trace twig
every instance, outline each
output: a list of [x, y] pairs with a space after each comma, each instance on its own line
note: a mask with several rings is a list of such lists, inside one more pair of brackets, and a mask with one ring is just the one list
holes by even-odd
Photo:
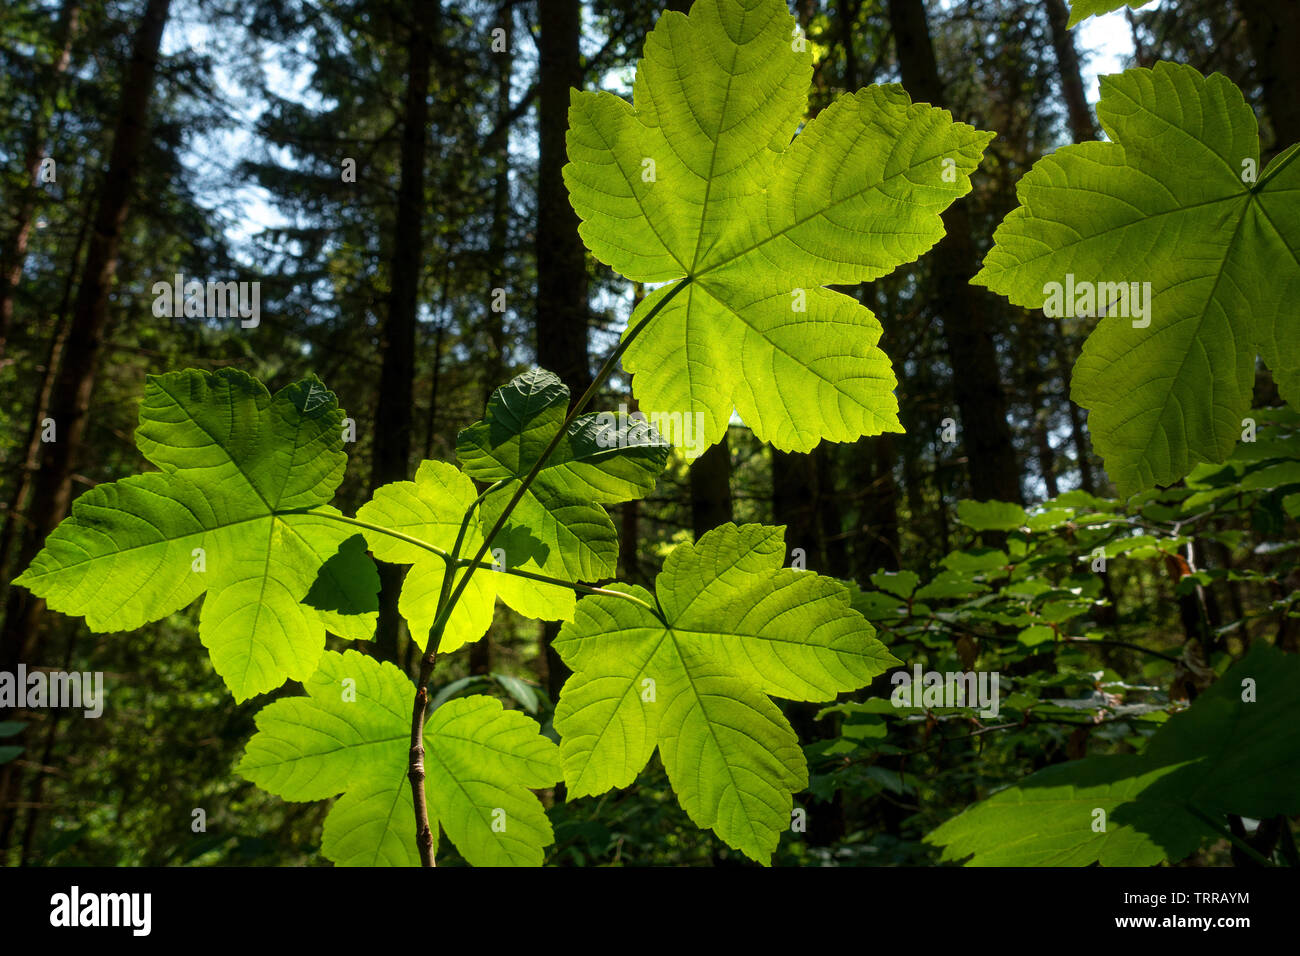
[[417, 847], [423, 867], [434, 867], [431, 830], [425, 793], [423, 730], [428, 701], [428, 684], [434, 668], [437, 652], [449, 618], [475, 572], [482, 564], [484, 557], [511, 514], [567, 433], [569, 428], [613, 372], [626, 349], [668, 303], [693, 280], [688, 275], [670, 289], [626, 335], [606, 360], [597, 375], [570, 411], [546, 448], [523, 479], [470, 561], [455, 588], [451, 589], [453, 563], [458, 565], [460, 558], [458, 551], [453, 552], [440, 594], [437, 614], [430, 630], [418, 677], [411, 727], [408, 773], [412, 788], [416, 821]]

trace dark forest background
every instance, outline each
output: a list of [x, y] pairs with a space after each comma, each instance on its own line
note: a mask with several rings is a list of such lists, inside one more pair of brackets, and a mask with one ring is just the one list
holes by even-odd
[[[358, 426], [338, 506], [350, 513], [382, 483], [410, 477], [422, 458], [452, 459], [456, 432], [479, 417], [491, 390], [535, 362], [580, 391], [615, 344], [631, 307], [643, 294], [585, 254], [561, 175], [570, 87], [626, 90], [658, 4], [617, 0], [6, 0], [0, 19], [0, 670], [37, 666], [105, 672], [110, 698], [102, 720], [54, 710], [20, 716], [25, 727], [0, 743], [24, 748], [0, 766], [0, 861], [12, 864], [317, 864], [323, 804], [286, 804], [232, 775], [262, 699], [234, 705], [198, 644], [196, 606], [134, 633], [96, 635], [9, 585], [82, 489], [141, 469], [131, 436], [146, 373], [238, 366], [275, 388], [316, 372]], [[1006, 547], [997, 536], [977, 537], [955, 517], [961, 499], [1119, 508], [1087, 434], [1086, 414], [1068, 400], [1070, 370], [1090, 329], [1085, 320], [1044, 318], [968, 284], [1035, 160], [1063, 144], [1099, 138], [1080, 35], [1066, 30], [1066, 0], [796, 0], [794, 11], [816, 54], [812, 112], [843, 91], [888, 81], [996, 136], [968, 196], [945, 213], [946, 238], [923, 259], [853, 293], [879, 315], [895, 370], [905, 432], [788, 455], [760, 445], [742, 424], [689, 468], [675, 455], [651, 498], [616, 507], [622, 579], [646, 584], [671, 545], [731, 520], [782, 523], [812, 569], [875, 589], [873, 574], [912, 570], [924, 581], [974, 546]], [[783, 704], [815, 763], [809, 833], [783, 840], [777, 863], [929, 863], [938, 856], [920, 837], [999, 783], [1060, 759], [1132, 747], [1136, 726], [1044, 720], [989, 735], [920, 723], [874, 748], [813, 706]], [[1001, 665], [1078, 695], [1093, 671], [1178, 690], [1257, 633], [1293, 646], [1297, 635], [1275, 603], [1289, 600], [1287, 552], [1258, 545], [1295, 539], [1295, 518], [1264, 494], [1195, 527], [1198, 567], [1131, 561], [1105, 575], [1073, 634], [1102, 633], [1113, 643], [1071, 657], [1027, 643]], [[1228, 75], [1260, 117], [1265, 160], [1300, 137], [1300, 4], [1286, 0], [1165, 0], [1144, 10], [1115, 13], [1127, 66], [1168, 59]], [[737, 863], [738, 855], [689, 823], [653, 761], [636, 786], [595, 800], [546, 795], [558, 838], [547, 859], [556, 863]], [[546, 721], [565, 673], [546, 648], [555, 631], [500, 608], [489, 637], [440, 663], [435, 689], [497, 693]], [[174, 277], [261, 282], [261, 323], [154, 316], [152, 285]], [[415, 653], [395, 608], [400, 571], [388, 567], [373, 654], [414, 671]], [[969, 662], [1017, 622], [985, 620], [967, 634], [952, 619], [931, 659]], [[594, 408], [634, 405], [626, 377], [615, 376]], [[1224, 861], [1227, 845], [1207, 848], [1194, 862]], [[41, 441], [44, 420], [57, 422], [58, 441]], [[1155, 656], [1124, 648], [1137, 634]], [[206, 831], [194, 831], [193, 809], [205, 809]], [[1272, 404], [1266, 375], [1257, 401]]]

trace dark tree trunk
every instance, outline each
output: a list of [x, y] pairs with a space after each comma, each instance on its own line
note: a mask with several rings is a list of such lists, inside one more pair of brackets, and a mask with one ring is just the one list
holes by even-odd
[[509, 0], [504, 0], [499, 8], [497, 26], [505, 32], [505, 51], [493, 54], [496, 59], [496, 123], [494, 140], [488, 144], [493, 166], [492, 221], [490, 235], [490, 283], [493, 291], [486, 314], [487, 346], [484, 390], [486, 399], [503, 381], [505, 374], [505, 313], [496, 311], [496, 289], [506, 290], [508, 275], [507, 262], [510, 216], [510, 166], [509, 149], [511, 118], [510, 81], [513, 69], [513, 8]]
[[[51, 394], [50, 416], [56, 422], [57, 440], [48, 444], [36, 477], [28, 532], [20, 551], [20, 566], [26, 568], [51, 530], [66, 515], [70, 507], [73, 472], [87, 425], [96, 374], [108, 322], [109, 298], [115, 278], [120, 240], [129, 209], [146, 134], [161, 39], [167, 20], [171, 0], [148, 0], [133, 42], [132, 53], [121, 88], [120, 102], [107, 171], [99, 193], [84, 269], [73, 308], [63, 362]], [[0, 670], [14, 671], [23, 658], [41, 621], [45, 603], [21, 588], [12, 588], [7, 596], [3, 629], [0, 633]], [[0, 859], [7, 851], [15, 817], [9, 809], [0, 807]], [[11, 779], [0, 791], [10, 794], [18, 791]]]
[[689, 471], [692, 525], [694, 536], [697, 540], [708, 531], [733, 520], [733, 508], [730, 482], [732, 467], [728, 436], [724, 433], [722, 440], [710, 448], [691, 464]]
[[844, 578], [849, 574], [848, 551], [841, 518], [843, 507], [835, 492], [835, 462], [831, 445], [823, 443], [809, 453], [789, 453], [772, 449], [773, 521], [787, 526], [787, 565], [795, 558], [794, 549], [801, 549], [806, 569]]
[[540, 14], [539, 60], [539, 147], [536, 249], [538, 284], [536, 327], [538, 363], [561, 377], [576, 397], [592, 382], [588, 358], [588, 326], [587, 277], [585, 249], [578, 233], [579, 220], [569, 201], [561, 172], [568, 158], [565, 140], [571, 88], [582, 89], [583, 77], [579, 49], [580, 27], [580, 0], [539, 0]]
[[[423, 221], [431, 55], [431, 32], [436, 35], [440, 16], [440, 4], [435, 3], [427, 20], [421, 4], [412, 3], [408, 11], [411, 24], [407, 47], [407, 83], [403, 113], [398, 196], [388, 309], [381, 335], [382, 364], [374, 426], [371, 490], [408, 477], [412, 440], [417, 317], [420, 281], [423, 262]], [[397, 610], [403, 570], [396, 565], [380, 562], [381, 596], [374, 651], [379, 658], [396, 663], [402, 620]]]
[[815, 503], [816, 467], [813, 457], [809, 454], [783, 452], [774, 448], [771, 452], [772, 500], [773, 523], [786, 526], [786, 549], [785, 564], [802, 559], [805, 569], [820, 572], [824, 571], [819, 528], [816, 518]]
[[900, 570], [900, 546], [898, 508], [898, 490], [894, 475], [894, 443], [891, 434], [859, 439], [854, 448], [856, 466], [856, 492], [859, 498], [854, 551], [854, 575], [860, 583], [868, 582], [870, 574], [878, 570]]
[[1046, 416], [1040, 413], [1035, 416], [1033, 429], [1038, 461], [1048, 498], [1055, 498], [1059, 493], [1059, 489], [1056, 472], [1055, 453], [1051, 445]]
[[[570, 89], [583, 87], [583, 73], [579, 48], [581, 11], [580, 0], [539, 0], [538, 127], [539, 154], [535, 246], [537, 269], [537, 302], [536, 331], [538, 364], [558, 375], [569, 387], [575, 400], [593, 381], [588, 360], [588, 330], [587, 275], [585, 249], [578, 233], [578, 218], [569, 201], [561, 172], [567, 160], [566, 138]], [[569, 672], [552, 647], [559, 626], [548, 621], [541, 630], [548, 690], [553, 700], [558, 698], [559, 691]]]
[[[489, 236], [489, 296], [484, 322], [486, 337], [482, 390], [485, 403], [505, 379], [505, 363], [506, 335], [505, 312], [497, 310], [500, 302], [498, 291], [507, 296], [508, 271], [507, 266], [510, 215], [509, 150], [511, 117], [510, 80], [513, 68], [513, 6], [506, 0], [499, 5], [496, 26], [504, 31], [504, 51], [492, 51], [497, 68], [495, 97], [496, 125], [486, 147], [493, 179], [492, 196], [492, 215]], [[470, 645], [470, 674], [489, 674], [492, 668], [493, 634], [490, 628], [482, 639]]]
[[[941, 317], [953, 379], [953, 389], [961, 420], [961, 435], [967, 456], [971, 491], [975, 498], [1022, 502], [1018, 468], [994, 341], [995, 323], [990, 320], [993, 307], [989, 297], [968, 282], [976, 271], [977, 254], [972, 239], [972, 227], [964, 202], [958, 201], [942, 215], [946, 235], [926, 257], [931, 270], [934, 311]], [[922, 0], [889, 0], [889, 15], [902, 79], [913, 100], [943, 107], [944, 99]]]
[[1045, 0], [1047, 13], [1063, 96], [1066, 104], [1069, 124], [1073, 140], [1078, 143], [1096, 140], [1097, 132], [1092, 113], [1086, 98], [1078, 56], [1071, 31], [1067, 27], [1069, 13], [1064, 0]]
[[814, 489], [815, 507], [820, 532], [823, 573], [846, 579], [850, 575], [848, 541], [844, 525], [844, 503], [839, 492], [838, 481], [840, 458], [837, 450], [842, 446], [835, 443], [822, 442], [812, 453], [816, 485]]
[[[161, 38], [168, 16], [170, 0], [148, 0], [133, 45], [133, 51], [122, 88], [120, 106], [107, 172], [100, 191], [82, 277], [75, 300], [64, 359], [51, 397], [50, 414], [57, 430], [57, 439], [47, 445], [34, 486], [29, 533], [20, 552], [20, 567], [27, 567], [49, 532], [67, 514], [71, 499], [72, 476], [87, 425], [93, 389], [108, 320], [109, 298], [116, 272], [119, 244], [131, 201], [147, 130], [147, 121]], [[7, 599], [0, 667], [11, 670], [22, 658], [26, 645], [38, 625], [45, 604], [23, 589], [14, 588]]]
[[1300, 140], [1300, 4], [1275, 0], [1239, 0], [1241, 13], [1246, 17], [1248, 35], [1255, 62], [1255, 76], [1261, 86], [1264, 104], [1274, 135], [1274, 140], [1265, 160]]
[[37, 204], [43, 188], [36, 181], [42, 162], [47, 157], [48, 131], [58, 92], [70, 62], [72, 43], [77, 31], [80, 14], [80, 0], [65, 0], [59, 14], [60, 49], [48, 69], [45, 88], [41, 91], [31, 126], [30, 138], [25, 157], [25, 180], [14, 213], [14, 226], [0, 254], [0, 358], [4, 355], [13, 317], [13, 294], [21, 280]]
[[8, 505], [0, 538], [0, 605], [7, 598], [11, 576], [10, 561], [14, 544], [22, 539], [22, 531], [28, 525], [27, 509], [33, 482], [39, 470], [43, 445], [41, 441], [42, 421], [48, 416], [55, 383], [60, 370], [70, 328], [69, 312], [90, 224], [91, 201], [88, 196], [79, 219], [80, 224], [70, 266], [65, 276], [62, 293], [41, 381], [34, 398], [25, 446], [24, 461]]
[[[1091, 457], [1091, 451], [1085, 428], [1083, 415], [1078, 405], [1067, 398], [1066, 404], [1068, 409], [1071, 428], [1071, 442], [1075, 449], [1076, 463], [1080, 476], [1080, 488], [1090, 494], [1095, 494], [1095, 483]], [[1072, 355], [1077, 354], [1075, 343], [1067, 337], [1059, 320], [1052, 320], [1059, 355]]]

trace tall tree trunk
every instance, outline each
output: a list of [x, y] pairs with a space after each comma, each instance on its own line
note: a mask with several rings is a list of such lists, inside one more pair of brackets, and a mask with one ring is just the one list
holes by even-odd
[[[1056, 470], [1056, 461], [1055, 452], [1051, 445], [1047, 417], [1044, 409], [1038, 409], [1034, 415], [1033, 432], [1039, 466], [1048, 498], [1057, 498], [1059, 491]], [[1037, 389], [1035, 389], [1035, 407], [1037, 404]]]
[[1086, 142], [1097, 139], [1097, 129], [1085, 94], [1079, 60], [1071, 31], [1067, 27], [1069, 13], [1064, 0], [1045, 0], [1046, 8], [1063, 96], [1066, 104], [1069, 125], [1074, 143]]
[[771, 452], [772, 502], [773, 521], [786, 527], [786, 565], [802, 560], [805, 569], [825, 573], [820, 530], [817, 519], [816, 496], [816, 462], [812, 454], [784, 452], [773, 448]]
[[513, 8], [511, 0], [503, 0], [498, 10], [497, 27], [504, 31], [504, 51], [492, 54], [497, 59], [495, 140], [487, 144], [492, 160], [493, 185], [492, 202], [492, 218], [489, 243], [490, 283], [494, 291], [486, 314], [487, 354], [485, 365], [485, 401], [494, 389], [503, 383], [505, 371], [505, 313], [496, 311], [496, 289], [506, 290], [509, 272], [507, 266], [510, 217], [510, 160], [509, 151], [511, 116], [510, 88], [514, 62], [512, 49], [513, 37]]
[[[1080, 143], [1096, 140], [1098, 132], [1092, 111], [1086, 99], [1079, 60], [1071, 31], [1067, 28], [1068, 12], [1064, 0], [1045, 0], [1055, 54], [1073, 142]], [[1080, 488], [1090, 494], [1094, 492], [1094, 483], [1088, 443], [1083, 428], [1083, 419], [1079, 409], [1068, 397], [1072, 437], [1080, 476]], [[1065, 367], [1076, 353], [1073, 342], [1067, 339], [1059, 319], [1054, 321], [1058, 361]], [[1041, 458], [1042, 439], [1039, 440]]]
[[[89, 409], [108, 319], [109, 298], [116, 274], [118, 251], [146, 138], [149, 110], [162, 35], [167, 21], [171, 0], [147, 0], [124, 79], [108, 168], [100, 190], [83, 272], [73, 310], [63, 362], [51, 395], [50, 414], [57, 428], [57, 440], [48, 444], [36, 477], [28, 532], [20, 550], [20, 566], [27, 566], [55, 525], [67, 514], [71, 500], [72, 476], [88, 421]], [[0, 670], [15, 671], [39, 627], [45, 604], [22, 588], [12, 588], [7, 596], [3, 628], [0, 632]], [[0, 860], [6, 855], [15, 817], [9, 807], [0, 807]], [[9, 794], [18, 792], [11, 779], [3, 791]]]
[[580, 0], [540, 0], [538, 141], [539, 145], [536, 250], [538, 285], [536, 326], [538, 363], [561, 377], [576, 398], [592, 382], [588, 353], [588, 284], [584, 246], [578, 233], [579, 220], [569, 201], [561, 172], [567, 160], [566, 138], [570, 89], [584, 86], [579, 48], [580, 30]]
[[730, 483], [732, 467], [728, 436], [725, 432], [721, 441], [709, 448], [689, 466], [692, 526], [696, 541], [707, 531], [733, 520], [733, 505]]
[[848, 537], [845, 531], [844, 506], [837, 484], [840, 468], [839, 444], [823, 442], [812, 451], [816, 482], [814, 490], [814, 502], [821, 541], [823, 573], [846, 579], [851, 572], [849, 560]]
[[[388, 310], [381, 336], [382, 364], [374, 427], [371, 490], [408, 477], [414, 409], [414, 386], [418, 300], [423, 258], [423, 221], [431, 55], [431, 33], [436, 36], [440, 19], [440, 2], [433, 5], [427, 21], [421, 4], [413, 1], [408, 8], [410, 31], [407, 44], [407, 82], [403, 112], [399, 184]], [[380, 563], [381, 593], [375, 648], [378, 657], [396, 663], [402, 621], [398, 608], [403, 569], [396, 565]]]
[[89, 228], [92, 204], [91, 197], [87, 197], [79, 217], [80, 223], [70, 266], [65, 276], [60, 302], [40, 383], [33, 401], [22, 469], [18, 477], [5, 514], [3, 529], [0, 533], [0, 607], [7, 598], [11, 576], [10, 560], [15, 542], [22, 540], [22, 530], [28, 525], [27, 509], [33, 482], [40, 466], [42, 422], [48, 415], [52, 396], [70, 329], [69, 312]]
[[1295, 2], [1280, 2], [1276, 0], [1239, 0], [1240, 9], [1247, 21], [1247, 32], [1255, 61], [1255, 76], [1261, 86], [1264, 104], [1275, 137], [1266, 159], [1300, 140], [1300, 6]]
[[[539, 152], [535, 246], [537, 269], [537, 300], [536, 331], [538, 364], [558, 375], [569, 387], [575, 400], [592, 382], [588, 354], [588, 285], [585, 250], [578, 233], [578, 218], [569, 201], [561, 172], [567, 159], [566, 138], [570, 88], [582, 88], [584, 80], [580, 54], [581, 0], [539, 0], [538, 125]], [[554, 701], [569, 672], [552, 646], [559, 626], [548, 621], [542, 628], [543, 651], [546, 659], [547, 689]]]
[[[20, 567], [28, 565], [50, 531], [67, 514], [71, 499], [72, 476], [88, 422], [89, 409], [108, 318], [110, 293], [115, 279], [119, 246], [146, 137], [148, 115], [162, 33], [168, 17], [170, 0], [147, 0], [122, 88], [119, 111], [108, 168], [100, 193], [80, 286], [75, 300], [64, 359], [52, 395], [50, 407], [58, 438], [47, 445], [34, 486], [30, 531], [20, 551]], [[12, 669], [22, 658], [26, 645], [38, 625], [45, 604], [17, 587], [8, 596], [0, 656], [0, 668]]]
[[48, 128], [53, 115], [58, 92], [70, 62], [72, 45], [77, 31], [80, 14], [80, 0], [64, 0], [59, 14], [58, 29], [60, 49], [49, 66], [44, 87], [39, 93], [36, 111], [32, 121], [25, 159], [26, 178], [14, 214], [14, 228], [0, 252], [0, 359], [5, 353], [7, 340], [13, 317], [13, 294], [21, 280], [37, 203], [43, 188], [35, 181], [48, 150]]
[[[90, 224], [91, 200], [88, 196], [80, 216], [80, 225], [71, 263], [66, 274], [60, 304], [41, 382], [33, 403], [23, 466], [10, 500], [0, 538], [0, 604], [6, 604], [10, 591], [11, 570], [9, 562], [13, 545], [20, 540], [28, 524], [27, 506], [33, 483], [40, 467], [42, 421], [47, 417], [54, 386], [60, 367], [70, 328], [69, 312], [85, 242]], [[0, 767], [0, 865], [4, 865], [4, 859], [17, 815], [16, 810], [9, 807], [10, 795], [19, 791], [22, 775], [19, 763], [12, 761]], [[4, 710], [0, 710], [0, 717], [7, 716]]]
[[858, 65], [854, 39], [854, 31], [860, 6], [859, 0], [838, 0], [836, 13], [845, 60], [843, 79], [845, 90], [850, 93], [856, 92], [858, 88]]
[[[989, 320], [993, 307], [988, 296], [968, 283], [977, 270], [970, 218], [963, 202], [958, 201], [942, 215], [946, 235], [926, 258], [930, 266], [935, 310], [941, 317], [952, 371], [954, 396], [960, 413], [962, 438], [967, 455], [971, 491], [975, 498], [1022, 502], [1018, 468], [994, 341], [994, 324]], [[903, 83], [915, 101], [944, 106], [943, 88], [938, 73], [923, 0], [888, 0], [889, 17]]]
[[[1067, 397], [1066, 403], [1071, 427], [1071, 442], [1075, 449], [1076, 463], [1080, 477], [1080, 488], [1089, 494], [1095, 494], [1095, 485], [1090, 446], [1085, 430], [1083, 414], [1078, 405]], [[1053, 328], [1058, 346], [1058, 361], [1062, 361], [1061, 355], [1069, 354], [1077, 354], [1074, 341], [1067, 336], [1059, 319], [1053, 319]]]
[[[495, 28], [503, 30], [503, 50], [492, 50], [496, 65], [495, 120], [494, 134], [485, 145], [493, 180], [492, 195], [492, 213], [488, 248], [490, 294], [484, 320], [487, 341], [484, 361], [482, 390], [485, 403], [505, 379], [505, 312], [497, 309], [507, 300], [497, 295], [507, 296], [508, 275], [507, 262], [510, 217], [509, 154], [511, 115], [510, 89], [513, 66], [513, 8], [509, 0], [503, 0], [498, 9]], [[470, 674], [490, 674], [492, 666], [492, 628], [482, 638], [470, 645]]]
[[[851, 541], [852, 567], [846, 570], [846, 577], [851, 572], [862, 585], [868, 584], [870, 574], [880, 569], [899, 571], [901, 554], [899, 520], [899, 490], [895, 475], [895, 457], [897, 445], [891, 432], [859, 439], [852, 447], [848, 464], [856, 507], [853, 511], [854, 523]], [[896, 337], [892, 333], [894, 310], [890, 301], [877, 286], [862, 285], [856, 290], [858, 300], [870, 308], [881, 322], [882, 335], [878, 345], [888, 355], [894, 356], [899, 365], [905, 357], [896, 353]], [[900, 417], [909, 411], [900, 403]]]
[[900, 570], [900, 546], [898, 508], [898, 488], [894, 476], [894, 441], [890, 433], [861, 439], [854, 446], [856, 491], [859, 497], [855, 534], [853, 573], [859, 582], [865, 584], [871, 574], [880, 569], [895, 571]]

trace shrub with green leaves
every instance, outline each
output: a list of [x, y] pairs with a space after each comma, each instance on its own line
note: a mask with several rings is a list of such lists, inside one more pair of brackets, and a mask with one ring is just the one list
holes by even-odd
[[[1181, 860], [1200, 849], [1226, 842], [1249, 861], [1260, 856], [1232, 830], [1244, 820], [1271, 821], [1281, 859], [1292, 862], [1296, 854], [1280, 821], [1299, 812], [1292, 770], [1300, 751], [1293, 727], [1300, 686], [1295, 657], [1267, 643], [1300, 617], [1300, 594], [1293, 585], [1300, 549], [1287, 530], [1300, 508], [1300, 416], [1286, 407], [1251, 409], [1259, 431], [1220, 466], [1200, 465], [1180, 486], [1120, 500], [1071, 491], [1030, 508], [1001, 502], [960, 502], [957, 511], [964, 532], [938, 568], [874, 573], [871, 592], [854, 589], [853, 604], [877, 627], [877, 636], [895, 656], [942, 674], [977, 669], [1000, 674], [1001, 708], [996, 718], [981, 718], [976, 707], [917, 702], [916, 707], [859, 695], [821, 710], [820, 718], [837, 729], [828, 739], [807, 746], [813, 799], [826, 802], [838, 794], [919, 801], [923, 807], [903, 830], [909, 862], [963, 861], [969, 865], [1147, 865]], [[1254, 593], [1241, 617], [1205, 606], [1206, 589]], [[952, 819], [946, 806], [971, 802], [976, 803]], [[1188, 624], [1181, 607], [1200, 610]]]

